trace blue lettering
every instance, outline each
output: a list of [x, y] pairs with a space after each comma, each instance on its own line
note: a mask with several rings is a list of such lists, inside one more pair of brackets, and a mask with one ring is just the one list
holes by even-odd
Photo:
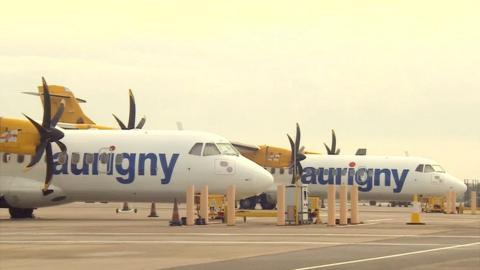
[[[318, 184], [326, 185], [327, 184], [334, 184], [333, 169], [331, 169], [319, 168], [318, 173]], [[326, 180], [325, 177], [325, 176], [328, 176]]]
[[399, 178], [397, 169], [392, 169], [392, 173], [396, 186], [393, 190], [394, 193], [400, 193], [403, 188], [407, 175], [409, 171], [408, 169], [404, 169], [400, 177]]
[[369, 173], [370, 170], [366, 171], [368, 170], [364, 168], [359, 168], [361, 169], [358, 169], [355, 175], [355, 181], [359, 187], [359, 191], [366, 192], [371, 191], [372, 187], [372, 183], [373, 181], [371, 173]]
[[316, 172], [315, 168], [311, 167], [306, 167], [303, 172], [302, 176], [301, 177], [301, 182], [304, 184], [316, 184]]
[[[135, 164], [136, 154], [134, 153], [124, 153], [116, 155], [119, 160], [118, 155], [119, 155], [123, 156], [121, 162], [116, 163], [115, 167], [117, 172], [121, 175], [124, 176], [128, 175], [127, 176], [126, 178], [118, 177], [116, 177], [116, 180], [120, 183], [125, 184], [129, 184], [133, 182], [135, 177]], [[127, 159], [128, 163], [127, 168], [123, 168], [123, 161]]]
[[335, 171], [335, 181], [336, 185], [340, 185], [341, 184], [341, 180], [344, 170], [346, 175], [346, 169], [337, 168]]
[[374, 184], [376, 186], [380, 186], [381, 174], [385, 175], [384, 176], [384, 180], [385, 186], [390, 186], [391, 184], [391, 179], [390, 181], [391, 173], [389, 169], [375, 169]]
[[98, 153], [94, 153], [93, 156], [92, 173], [92, 175], [98, 175], [98, 157], [99, 157]]
[[408, 169], [402, 171], [400, 176], [397, 169], [375, 169], [359, 168], [357, 171], [354, 167], [346, 168], [318, 168], [318, 170], [312, 167], [305, 168], [300, 181], [304, 184], [314, 184], [327, 185], [331, 184], [340, 185], [342, 184], [342, 176], [346, 175], [346, 180], [348, 185], [358, 184], [359, 188], [359, 191], [366, 192], [371, 191], [374, 186], [380, 186], [383, 182], [385, 187], [391, 187], [391, 180], [392, 176], [395, 183], [394, 193], [401, 193], [409, 171]]
[[61, 153], [62, 152], [58, 152], [53, 155], [54, 162], [55, 166], [54, 169], [54, 173], [55, 175], [64, 174], [68, 174], [68, 155], [65, 155], [65, 159], [63, 164], [60, 164], [58, 159]]
[[79, 170], [78, 165], [80, 162], [74, 163], [72, 161], [71, 166], [71, 172], [75, 175], [79, 175], [83, 174], [84, 175], [88, 175], [89, 173], [89, 166], [86, 161], [86, 157], [87, 153], [86, 152], [83, 156], [82, 161], [82, 168], [80, 168]]
[[161, 184], [169, 184], [171, 180], [171, 176], [172, 176], [175, 165], [177, 160], [179, 156], [180, 155], [176, 153], [172, 155], [172, 156], [169, 163], [167, 165], [166, 155], [164, 154], [159, 154], [160, 163], [164, 174], [164, 178], [162, 179], [161, 180]]
[[139, 169], [139, 175], [145, 175], [145, 163], [147, 159], [150, 160], [150, 175], [157, 175], [157, 157], [155, 154], [151, 153], [146, 154], [142, 153], [139, 156], [139, 165], [138, 163]]

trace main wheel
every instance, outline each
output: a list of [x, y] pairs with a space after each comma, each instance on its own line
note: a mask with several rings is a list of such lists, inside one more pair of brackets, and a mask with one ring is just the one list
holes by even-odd
[[10, 217], [13, 219], [25, 219], [34, 218], [34, 217], [33, 213], [34, 209], [25, 208], [27, 209], [19, 208], [9, 208]]
[[257, 197], [255, 196], [252, 197], [240, 200], [240, 209], [255, 209], [255, 207], [257, 203]]
[[259, 202], [262, 208], [262, 209], [267, 210], [271, 210], [275, 208], [276, 206], [276, 202], [267, 196], [268, 195], [264, 193], [259, 196]]

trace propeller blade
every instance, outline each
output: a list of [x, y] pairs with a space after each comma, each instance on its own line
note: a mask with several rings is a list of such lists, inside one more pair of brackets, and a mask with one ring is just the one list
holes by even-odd
[[129, 91], [130, 107], [129, 114], [128, 129], [134, 129], [135, 127], [135, 121], [136, 107], [134, 97], [132, 92], [130, 88]]
[[299, 125], [300, 124], [296, 123], [296, 129], [295, 146], [296, 154], [300, 153], [299, 152], [300, 142], [301, 134], [300, 130]]
[[55, 127], [60, 119], [64, 111], [65, 105], [65, 104], [64, 100], [62, 100], [58, 109], [51, 121], [51, 127]]
[[293, 139], [291, 138], [289, 134], [287, 134], [287, 138], [288, 137], [291, 149], [291, 156], [290, 165], [292, 169], [292, 184], [294, 184], [296, 179], [295, 180], [296, 176], [295, 159], [295, 147]]
[[290, 161], [292, 165], [294, 165], [293, 162], [294, 164], [295, 156], [295, 146], [293, 141], [291, 137], [287, 133], [287, 137], [288, 137], [291, 149], [291, 159]]
[[299, 174], [300, 178], [303, 173], [303, 168], [300, 162], [298, 160], [297, 164], [298, 172], [298, 176]]
[[32, 156], [30, 163], [25, 167], [30, 168], [34, 165], [39, 162], [42, 157], [42, 156], [47, 144], [49, 144], [46, 142], [41, 142], [41, 144], [40, 144], [36, 147], [36, 151], [34, 156]]
[[336, 136], [334, 131], [332, 128], [332, 144], [331, 148], [332, 154], [335, 154], [336, 150]]
[[49, 128], [51, 127], [50, 122], [51, 124], [51, 103], [49, 89], [44, 77], [42, 77], [43, 91], [44, 111], [42, 125], [45, 128]]
[[327, 151], [327, 154], [330, 155], [331, 154], [331, 150], [325, 142], [324, 145]]
[[58, 146], [60, 148], [61, 152], [65, 154], [67, 150], [67, 147], [63, 143], [59, 141], [55, 141], [55, 142]]
[[127, 128], [124, 124], [116, 115], [112, 114], [115, 119], [119, 125], [122, 130], [126, 130]]
[[24, 114], [23, 114], [35, 127], [37, 130], [41, 135], [46, 133], [47, 131], [43, 126], [39, 124], [34, 120], [32, 119], [28, 116]]
[[146, 117], [145, 116], [143, 117], [142, 118], [138, 124], [137, 123], [136, 129], [142, 129], [142, 128], [144, 125], [146, 121]]
[[44, 187], [42, 190], [45, 195], [46, 195], [52, 192], [48, 192], [48, 188], [50, 185], [53, 175], [54, 165], [53, 160], [52, 147], [50, 143], [49, 142], [46, 146], [46, 165], [47, 165], [45, 182]]

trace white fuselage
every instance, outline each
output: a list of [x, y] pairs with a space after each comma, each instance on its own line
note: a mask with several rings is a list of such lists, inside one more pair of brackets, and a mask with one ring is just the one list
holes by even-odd
[[266, 170], [240, 155], [215, 154], [211, 155], [193, 154], [188, 153], [195, 144], [218, 143], [229, 143], [226, 139], [210, 133], [183, 131], [112, 130], [108, 131], [94, 130], [63, 130], [65, 137], [61, 140], [68, 148], [66, 158], [61, 156], [54, 143], [54, 160], [61, 163], [56, 165], [51, 187], [55, 191], [45, 197], [41, 191], [45, 177], [45, 162], [40, 162], [28, 171], [23, 170], [30, 160], [27, 156], [23, 162], [18, 162], [18, 155], [0, 153], [0, 194], [11, 207], [30, 208], [60, 204], [77, 201], [98, 202], [128, 201], [133, 202], [171, 202], [175, 198], [180, 201], [185, 201], [185, 192], [188, 186], [194, 185], [198, 192], [202, 186], [208, 185], [210, 194], [225, 194], [228, 186], [235, 185], [238, 198], [254, 195], [262, 192], [273, 183], [273, 178]]
[[[358, 186], [360, 199], [375, 200], [406, 201], [410, 201], [415, 194], [421, 196], [438, 196], [445, 195], [448, 190], [455, 190], [460, 197], [466, 190], [466, 186], [458, 179], [444, 172], [431, 172], [417, 171], [420, 164], [430, 165], [438, 163], [428, 159], [413, 157], [389, 156], [367, 156], [345, 155], [307, 155], [306, 159], [301, 162], [304, 171], [299, 183], [308, 184], [309, 195], [325, 197], [327, 192], [327, 184], [333, 184], [337, 185], [345, 184], [350, 186], [354, 184]], [[291, 170], [285, 169], [281, 170], [276, 169], [272, 172], [276, 184], [291, 184], [292, 180]]]

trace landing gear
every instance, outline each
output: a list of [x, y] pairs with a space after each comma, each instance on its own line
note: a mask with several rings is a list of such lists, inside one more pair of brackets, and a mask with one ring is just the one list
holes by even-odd
[[376, 201], [369, 201], [369, 205], [371, 206], [375, 206], [377, 204]]
[[257, 196], [253, 196], [245, 199], [240, 200], [240, 209], [255, 209], [257, 202], [258, 201]]
[[11, 219], [29, 219], [34, 218], [34, 217], [33, 213], [34, 209], [26, 208], [28, 209], [18, 208], [9, 208], [9, 211]]
[[267, 210], [271, 210], [275, 208], [277, 203], [267, 197], [269, 197], [267, 194], [263, 193], [259, 196], [259, 202], [261, 205], [262, 209]]

